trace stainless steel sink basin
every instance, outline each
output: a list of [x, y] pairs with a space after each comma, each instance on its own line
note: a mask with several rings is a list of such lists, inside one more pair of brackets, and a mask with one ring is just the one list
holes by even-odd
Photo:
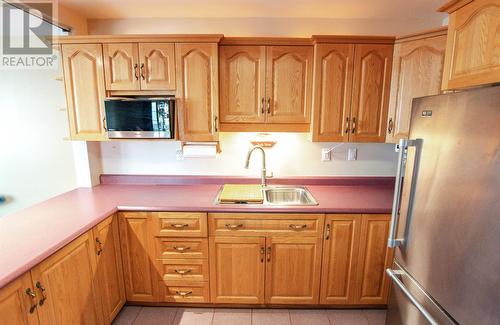
[[[264, 198], [263, 205], [290, 206], [307, 206], [318, 205], [318, 203], [311, 194], [306, 187], [302, 186], [281, 186], [267, 186], [262, 189]], [[222, 187], [215, 200], [215, 204], [249, 204], [245, 202], [229, 203], [221, 203], [219, 199]]]

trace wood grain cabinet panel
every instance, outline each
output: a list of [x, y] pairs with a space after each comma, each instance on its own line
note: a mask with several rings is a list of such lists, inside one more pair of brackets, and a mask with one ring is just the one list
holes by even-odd
[[354, 302], [355, 304], [386, 304], [388, 296], [390, 281], [384, 270], [392, 264], [393, 250], [387, 248], [387, 241], [389, 229], [390, 215], [362, 215], [361, 236], [357, 265], [357, 281], [356, 279], [357, 291]]
[[208, 258], [208, 239], [204, 238], [167, 238], [157, 237], [156, 240], [156, 255], [158, 259], [170, 259], [174, 258], [189, 259], [193, 258], [197, 259], [204, 258]]
[[93, 229], [94, 242], [97, 247], [97, 267], [96, 272], [99, 285], [99, 293], [102, 303], [102, 309], [105, 323], [110, 324], [120, 311], [125, 302], [125, 292], [120, 245], [118, 222], [117, 216], [113, 215], [104, 220]]
[[[37, 311], [39, 298], [32, 284], [30, 273], [27, 272], [0, 290], [0, 325], [34, 325], [39, 324]], [[27, 293], [34, 293], [35, 297], [32, 297]]]
[[43, 261], [31, 270], [32, 279], [39, 301], [38, 313], [40, 324], [94, 324], [98, 325], [104, 323], [102, 316], [101, 301], [99, 294], [98, 281], [96, 281], [96, 248], [91, 231], [82, 235], [48, 258]]
[[155, 252], [153, 239], [153, 233], [151, 224], [152, 220], [147, 212], [121, 212], [119, 216], [120, 235], [121, 243], [125, 288], [127, 301], [146, 302], [153, 302], [158, 300], [158, 292], [157, 288], [160, 277], [155, 268]]
[[220, 117], [221, 123], [261, 123], [265, 122], [265, 100], [266, 96], [265, 91], [265, 46], [220, 46], [219, 51], [220, 81]]
[[191, 212], [153, 212], [151, 214], [155, 236], [176, 237], [207, 237], [207, 213]]
[[217, 303], [264, 304], [264, 292], [265, 248], [266, 243], [265, 237], [209, 237], [210, 253], [210, 280], [211, 302]]
[[412, 102], [414, 98], [439, 94], [441, 89], [443, 65], [445, 52], [446, 40], [446, 30], [442, 30], [440, 35], [433, 32], [429, 36], [421, 35], [415, 40], [396, 42], [394, 49], [394, 56], [392, 72], [392, 79], [387, 127], [386, 142], [391, 142], [396, 143], [401, 139], [408, 138], [409, 132]]
[[72, 140], [80, 140], [97, 141], [106, 139], [104, 124], [104, 106], [105, 95], [102, 48], [101, 44], [64, 44], [62, 47], [62, 55], [67, 106], [69, 124], [70, 136]]
[[106, 90], [140, 90], [140, 72], [139, 68], [138, 43], [119, 43], [117, 44], [111, 43], [109, 44], [103, 44], [104, 69], [105, 73]]
[[266, 240], [266, 274], [265, 301], [269, 304], [318, 304], [320, 275], [322, 239], [318, 238], [298, 237], [294, 238], [290, 237], [268, 237]]
[[354, 49], [354, 45], [350, 44], [317, 44], [315, 52], [315, 63], [314, 70], [315, 76], [314, 85], [313, 108], [312, 131], [312, 141], [332, 141], [347, 142], [349, 135], [349, 123], [351, 99], [353, 69]]
[[266, 69], [267, 76], [266, 81], [266, 85], [269, 103], [267, 109], [267, 122], [272, 123], [310, 123], [310, 118], [312, 91], [312, 78], [313, 48], [309, 46], [266, 46], [266, 58], [267, 62]]
[[141, 90], [176, 90], [175, 65], [175, 52], [174, 43], [139, 43], [138, 48], [140, 63], [140, 80]]
[[178, 43], [174, 46], [176, 50], [177, 86], [178, 99], [177, 106], [180, 139], [184, 141], [216, 141], [218, 138], [218, 67], [217, 44], [213, 43]]
[[384, 45], [360, 44], [356, 46], [354, 64], [353, 91], [351, 110], [351, 131], [350, 140], [353, 142], [384, 142], [385, 140], [389, 95], [391, 71], [392, 67], [393, 45]]
[[455, 1], [441, 8], [440, 11], [446, 11], [450, 14], [444, 73], [442, 89], [445, 90], [475, 86], [500, 82], [500, 5], [498, 0], [475, 0], [473, 1], [462, 1], [462, 4]]
[[326, 226], [323, 253], [323, 259], [321, 283], [320, 304], [353, 304], [356, 291], [355, 281], [356, 281], [356, 266], [359, 247], [361, 224], [361, 215], [327, 215], [326, 220]]

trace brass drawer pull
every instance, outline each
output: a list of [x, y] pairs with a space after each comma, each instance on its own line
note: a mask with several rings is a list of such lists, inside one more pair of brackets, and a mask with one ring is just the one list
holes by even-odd
[[300, 225], [294, 224], [290, 224], [289, 227], [290, 229], [295, 230], [301, 230], [307, 228], [307, 225], [305, 224]]
[[267, 249], [267, 262], [270, 262], [271, 260], [271, 247], [270, 245]]
[[139, 80], [138, 71], [138, 65], [137, 62], [134, 66], [134, 75], [136, 80]]
[[348, 134], [349, 132], [349, 127], [350, 129], [349, 122], [349, 117], [346, 118], [345, 133]]
[[176, 291], [176, 294], [181, 296], [184, 297], [192, 294], [194, 292], [190, 291]]
[[184, 247], [180, 247], [174, 246], [173, 249], [177, 251], [182, 253], [186, 251], [191, 249], [192, 248], [188, 246]]
[[144, 71], [145, 65], [143, 64], [145, 63], [141, 64], [141, 69], [140, 67], [141, 72], [141, 76], [142, 80], [143, 80], [147, 79], [145, 77]]
[[174, 271], [179, 274], [182, 275], [192, 272], [192, 270], [190, 269], [175, 269]]
[[45, 295], [45, 290], [46, 290], [38, 280], [35, 285], [39, 290], [41, 294], [42, 298], [43, 299], [40, 299], [38, 304], [41, 306], [42, 306], [47, 298]]
[[263, 96], [261, 99], [261, 113], [264, 114], [265, 114], [266, 110], [265, 112], [265, 99]]
[[355, 134], [356, 128], [356, 119], [354, 116], [352, 119], [352, 134]]
[[326, 226], [326, 230], [325, 239], [328, 240], [330, 239], [330, 235], [331, 229], [330, 224], [327, 224]]
[[26, 295], [28, 295], [31, 300], [34, 301], [34, 304], [32, 301], [31, 307], [30, 305], [29, 313], [33, 313], [35, 310], [37, 306], [36, 299], [35, 301], [36, 295], [36, 294], [31, 288], [27, 288], [25, 291]]
[[189, 226], [188, 224], [171, 224], [172, 229], [173, 228], [180, 229], [185, 228]]
[[99, 254], [100, 256], [103, 250], [102, 246], [102, 242], [98, 239], [100, 238], [96, 238], [97, 250], [96, 254], [99, 256]]
[[394, 125], [393, 120], [391, 117], [388, 122], [388, 134], [391, 134], [393, 130]]
[[262, 264], [264, 262], [265, 248], [263, 245], [260, 250], [261, 258], [260, 262], [261, 261]]
[[243, 224], [226, 224], [225, 227], [230, 230], [236, 230], [243, 227]]
[[267, 114], [271, 114], [271, 98], [268, 98], [267, 101]]

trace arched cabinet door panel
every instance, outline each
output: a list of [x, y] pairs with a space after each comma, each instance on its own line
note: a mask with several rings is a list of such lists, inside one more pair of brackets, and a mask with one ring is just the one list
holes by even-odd
[[107, 44], [103, 44], [104, 66], [106, 86], [106, 90], [140, 90], [140, 75], [139, 66], [138, 47], [137, 43], [111, 43]]
[[140, 73], [139, 72], [140, 78], [141, 90], [175, 90], [175, 66], [174, 43], [139, 43]]

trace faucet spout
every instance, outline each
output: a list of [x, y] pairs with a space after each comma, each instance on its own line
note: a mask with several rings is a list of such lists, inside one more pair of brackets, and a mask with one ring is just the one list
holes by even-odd
[[254, 151], [258, 149], [262, 152], [262, 161], [261, 180], [261, 184], [264, 188], [266, 185], [266, 162], [265, 153], [264, 149], [260, 146], [254, 146], [248, 151], [246, 159], [245, 168], [248, 169], [249, 167], [250, 159], [253, 152]]

